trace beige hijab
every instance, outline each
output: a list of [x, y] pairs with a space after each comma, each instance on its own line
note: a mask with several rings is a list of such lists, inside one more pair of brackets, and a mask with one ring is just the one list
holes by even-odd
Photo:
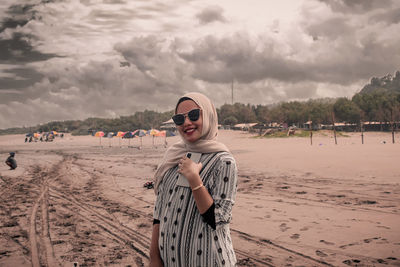
[[188, 152], [211, 153], [225, 151], [229, 152], [228, 148], [223, 144], [217, 141], [218, 127], [218, 121], [216, 109], [209, 99], [204, 95], [196, 92], [186, 93], [183, 97], [187, 97], [193, 100], [202, 110], [203, 126], [200, 139], [193, 143], [187, 142], [181, 135], [182, 141], [176, 143], [169, 148], [165, 153], [161, 163], [158, 167], [155, 174], [155, 192], [158, 192], [158, 187], [163, 178], [163, 177], [167, 170], [177, 165], [179, 160]]

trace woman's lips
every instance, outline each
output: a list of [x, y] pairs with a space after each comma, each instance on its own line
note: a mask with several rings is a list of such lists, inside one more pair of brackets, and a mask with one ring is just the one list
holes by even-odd
[[185, 134], [190, 136], [191, 135], [194, 133], [195, 129], [196, 128], [193, 128], [185, 130]]

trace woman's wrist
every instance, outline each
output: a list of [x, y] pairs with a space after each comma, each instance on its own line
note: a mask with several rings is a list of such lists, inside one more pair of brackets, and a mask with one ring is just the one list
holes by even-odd
[[204, 186], [202, 183], [200, 184], [199, 185], [195, 187], [191, 187], [192, 192], [196, 191], [203, 187]]
[[199, 175], [197, 174], [192, 175], [194, 176], [187, 177], [189, 178], [188, 181], [190, 185], [190, 186], [192, 189], [199, 186], [201, 183], [202, 185], [202, 181]]

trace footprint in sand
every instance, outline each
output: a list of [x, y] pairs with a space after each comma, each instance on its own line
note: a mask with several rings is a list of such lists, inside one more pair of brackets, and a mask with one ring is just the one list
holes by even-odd
[[316, 250], [315, 252], [317, 256], [324, 257], [329, 256], [323, 252], [319, 250]]
[[354, 266], [358, 266], [356, 265], [361, 262], [360, 260], [356, 259], [350, 259], [352, 260], [347, 260], [343, 261], [343, 263], [351, 266], [354, 264], [357, 264]]
[[286, 223], [283, 223], [279, 226], [281, 231], [284, 232], [288, 230], [289, 229], [291, 228], [289, 227], [288, 227]]
[[308, 227], [304, 227], [299, 230], [301, 231], [306, 231], [310, 229]]
[[297, 234], [294, 234], [289, 238], [293, 239], [297, 239], [301, 236], [300, 235], [296, 233]]
[[320, 240], [320, 242], [325, 244], [328, 245], [335, 245], [335, 243], [326, 241], [324, 240]]

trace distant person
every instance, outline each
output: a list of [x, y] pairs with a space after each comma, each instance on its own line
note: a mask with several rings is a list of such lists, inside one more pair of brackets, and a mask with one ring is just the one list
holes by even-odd
[[8, 157], [5, 162], [10, 168], [10, 170], [13, 170], [17, 168], [17, 163], [14, 157], [15, 157], [15, 153], [14, 152], [10, 152]]
[[29, 140], [27, 139], [29, 138], [25, 137], [25, 143]]
[[[235, 160], [225, 145], [217, 141], [218, 125], [217, 113], [215, 107], [207, 97], [199, 93], [188, 93], [178, 100], [173, 118], [182, 140], [169, 148], [155, 174], [155, 192], [157, 196], [154, 211], [152, 236], [150, 250], [150, 266], [236, 266], [236, 258], [231, 239], [229, 225], [236, 194], [237, 178], [237, 170]], [[186, 156], [188, 152], [194, 152], [201, 153], [200, 162], [196, 163]]]

